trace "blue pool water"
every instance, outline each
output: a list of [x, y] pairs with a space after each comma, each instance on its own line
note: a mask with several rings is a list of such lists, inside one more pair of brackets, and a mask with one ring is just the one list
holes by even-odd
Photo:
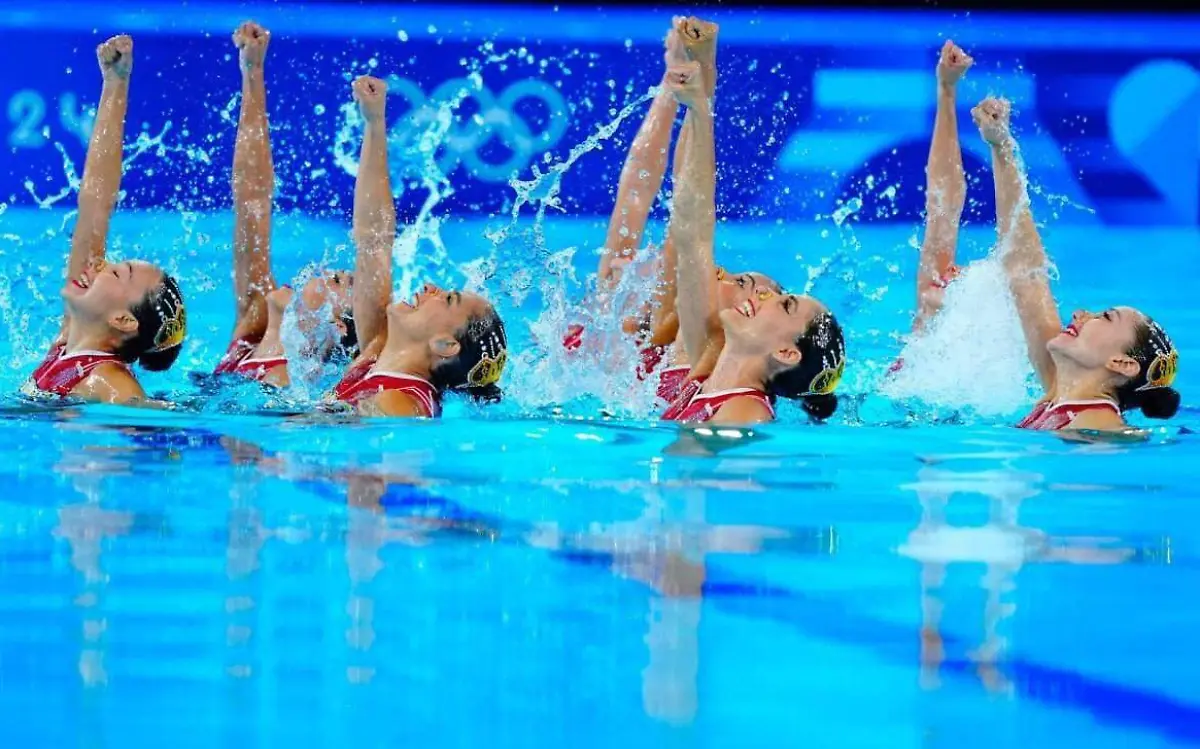
[[[1083, 445], [1013, 430], [1007, 417], [959, 414], [943, 425], [873, 391], [897, 351], [911, 305], [909, 228], [859, 230], [860, 279], [886, 291], [845, 316], [853, 355], [843, 414], [827, 427], [804, 426], [790, 411], [781, 424], [734, 435], [687, 435], [636, 413], [631, 399], [583, 398], [553, 416], [515, 370], [508, 402], [479, 419], [458, 406], [440, 423], [334, 422], [241, 413], [193, 398], [201, 413], [150, 413], [102, 406], [6, 415], [0, 425], [5, 492], [0, 507], [0, 733], [5, 746], [118, 746], [168, 736], [178, 746], [278, 745], [981, 747], [1072, 745], [1115, 747], [1200, 745], [1196, 586], [1200, 583], [1194, 409], [1155, 429], [1144, 445]], [[1185, 353], [1196, 348], [1197, 318], [1186, 287], [1195, 270], [1195, 233], [1074, 230], [1051, 235], [1060, 248], [1063, 304], [1141, 303], [1167, 322]], [[114, 223], [115, 251], [148, 255], [180, 271], [195, 321], [186, 365], [146, 386], [184, 398], [196, 394], [186, 372], [212, 366], [232, 323], [225, 274], [229, 217], [123, 213]], [[3, 388], [9, 392], [26, 374], [51, 328], [26, 313], [56, 288], [60, 247], [39, 237], [62, 220], [53, 212], [13, 211], [5, 216], [4, 268], [35, 280], [10, 289], [2, 309], [19, 335], [5, 341]], [[842, 242], [806, 225], [723, 226], [727, 253], [768, 258], [762, 247], [785, 244], [813, 257]], [[344, 237], [344, 227], [295, 219], [281, 221], [277, 251], [281, 277]], [[1148, 260], [1180, 269], [1152, 286], [1129, 284], [1112, 261], [1135, 243]], [[529, 347], [541, 300], [503, 297], [517, 347]], [[443, 230], [455, 260], [483, 252], [479, 224], [453, 223]], [[548, 245], [565, 248], [598, 229], [592, 222], [562, 221], [547, 225]], [[964, 258], [984, 254], [989, 236], [980, 228], [963, 247]], [[1179, 385], [1191, 405], [1196, 373], [1184, 365]], [[1005, 325], [973, 300], [986, 330]], [[970, 360], [943, 362], [970, 377]], [[768, 270], [796, 274], [786, 259]]]
[[[1199, 476], [1200, 338], [1196, 117], [1200, 110], [1200, 26], [1193, 20], [842, 12], [782, 15], [721, 9], [718, 259], [729, 269], [758, 269], [826, 301], [847, 329], [849, 358], [838, 416], [816, 427], [785, 403], [778, 423], [752, 430], [685, 431], [655, 421], [651, 393], [597, 359], [569, 360], [558, 345], [592, 273], [638, 99], [659, 77], [664, 15], [652, 11], [255, 2], [252, 15], [275, 31], [268, 64], [277, 207], [272, 251], [277, 278], [290, 279], [312, 262], [346, 268], [354, 136], [341, 119], [348, 79], [364, 72], [387, 75], [401, 221], [411, 220], [426, 195], [413, 178], [437, 178], [406, 144], [427, 103], [475, 73], [482, 82], [438, 163], [451, 187], [432, 212], [447, 257], [422, 269], [453, 285], [479, 279], [470, 261], [495, 261], [483, 286], [505, 315], [512, 347], [503, 403], [481, 411], [454, 401], [437, 423], [376, 421], [311, 414], [321, 379], [281, 394], [204, 387], [232, 329], [229, 186], [236, 76], [227, 34], [248, 13], [244, 4], [142, 0], [129, 7], [46, 0], [0, 9], [15, 74], [0, 77], [7, 116], [0, 177], [0, 394], [16, 392], [54, 335], [72, 193], [98, 85], [87, 51], [107, 32], [137, 37], [122, 200], [109, 235], [112, 255], [157, 261], [181, 279], [190, 312], [187, 348], [171, 373], [142, 377], [146, 389], [180, 404], [174, 412], [95, 406], [43, 409], [0, 397], [0, 747], [260, 746], [960, 748], [1082, 746], [1090, 749], [1200, 746]], [[979, 60], [962, 86], [963, 104], [993, 92], [1012, 96], [1062, 310], [1132, 304], [1161, 320], [1181, 351], [1182, 412], [1135, 442], [1078, 443], [1010, 427], [1035, 399], [1011, 307], [989, 250], [994, 234], [985, 154], [961, 116], [970, 191], [959, 261], [975, 263], [948, 293], [946, 311], [923, 343], [908, 342], [935, 49], [949, 35]], [[533, 164], [559, 177], [524, 194], [561, 199], [544, 223], [507, 217]], [[884, 375], [902, 351], [907, 365], [896, 380]], [[594, 140], [628, 108], [624, 126]], [[400, 293], [421, 274], [399, 273]]]

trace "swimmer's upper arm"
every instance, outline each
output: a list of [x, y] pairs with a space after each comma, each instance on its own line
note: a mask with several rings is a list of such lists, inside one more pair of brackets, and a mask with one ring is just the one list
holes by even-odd
[[89, 401], [112, 404], [150, 406], [154, 407], [160, 405], [148, 400], [144, 391], [134, 376], [124, 367], [114, 363], [105, 363], [100, 365], [82, 382], [74, 388], [71, 394]]
[[774, 420], [774, 413], [758, 397], [737, 397], [728, 401], [717, 410], [710, 422], [719, 425], [746, 425], [770, 422]]
[[1065, 429], [1080, 429], [1102, 431], [1117, 431], [1124, 430], [1127, 426], [1123, 418], [1114, 411], [1107, 409], [1096, 409], [1082, 412], [1075, 417]]
[[416, 399], [396, 389], [382, 392], [371, 398], [365, 400], [360, 403], [359, 410], [365, 415], [399, 417], [425, 417], [429, 416]]

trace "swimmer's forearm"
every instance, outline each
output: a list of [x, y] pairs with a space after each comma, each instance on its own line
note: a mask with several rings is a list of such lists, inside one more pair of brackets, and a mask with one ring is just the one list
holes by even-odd
[[251, 67], [242, 73], [242, 96], [234, 158], [234, 174], [233, 191], [238, 205], [265, 199], [268, 213], [275, 182], [266, 107], [265, 75], [262, 67]]
[[355, 280], [353, 290], [353, 309], [360, 339], [364, 345], [379, 336], [385, 328], [386, 308], [390, 300], [392, 281], [392, 248], [396, 230], [396, 215], [391, 190], [387, 153], [387, 133], [383, 117], [366, 123], [358, 174], [355, 181], [353, 232], [356, 248]]
[[1015, 141], [1010, 138], [1001, 144], [992, 146], [992, 157], [997, 216], [997, 228], [1006, 268], [1012, 271], [1027, 271], [1044, 268], [1046, 264], [1045, 251], [1032, 216], [1031, 207], [1025, 182], [1018, 160]]
[[654, 99], [630, 148], [621, 173], [615, 204], [610, 220], [599, 272], [601, 280], [610, 278], [612, 260], [616, 257], [631, 256], [640, 248], [649, 213], [664, 180], [672, 128], [678, 111], [678, 103], [674, 96], [663, 89]]
[[690, 360], [698, 361], [707, 347], [711, 330], [716, 323], [716, 273], [713, 252], [715, 225], [715, 150], [712, 113], [705, 101], [690, 109], [685, 125], [687, 140], [682, 162], [677, 172], [671, 231], [677, 256], [677, 303], [681, 333]]
[[71, 252], [68, 262], [67, 278], [74, 278], [86, 270], [91, 262], [104, 258], [106, 237], [112, 213], [118, 199], [122, 169], [123, 137], [128, 100], [129, 83], [127, 78], [111, 77], [104, 82], [88, 149], [78, 200], [79, 213], [72, 239]]

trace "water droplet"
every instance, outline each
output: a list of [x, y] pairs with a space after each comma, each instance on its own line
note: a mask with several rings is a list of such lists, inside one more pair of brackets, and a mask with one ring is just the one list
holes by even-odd
[[322, 104], [318, 104], [314, 106], [314, 113], [317, 115], [321, 115], [325, 114], [326, 110], [326, 106]]
[[402, 42], [408, 42], [408, 35], [406, 31], [402, 29], [397, 31], [397, 38]]

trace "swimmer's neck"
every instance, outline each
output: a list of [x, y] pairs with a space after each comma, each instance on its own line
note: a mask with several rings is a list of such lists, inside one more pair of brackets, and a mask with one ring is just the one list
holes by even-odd
[[1110, 374], [1106, 371], [1084, 370], [1076, 367], [1072, 362], [1056, 362], [1056, 377], [1054, 390], [1050, 395], [1051, 400], [1058, 402], [1064, 401], [1105, 400], [1114, 400], [1109, 387]]
[[701, 392], [715, 392], [740, 388], [748, 388], [764, 390], [765, 376], [762, 362], [756, 358], [749, 358], [723, 353], [718, 359], [716, 364], [701, 388]]
[[104, 331], [97, 330], [94, 326], [86, 325], [72, 317], [68, 323], [66, 332], [64, 352], [69, 354], [79, 351], [92, 351], [115, 352], [119, 346], [119, 342], [106, 325]]
[[408, 374], [428, 380], [431, 376], [431, 365], [429, 348], [427, 343], [417, 344], [409, 342], [396, 341], [393, 337], [389, 337], [388, 343], [384, 345], [371, 371], [384, 371]]

